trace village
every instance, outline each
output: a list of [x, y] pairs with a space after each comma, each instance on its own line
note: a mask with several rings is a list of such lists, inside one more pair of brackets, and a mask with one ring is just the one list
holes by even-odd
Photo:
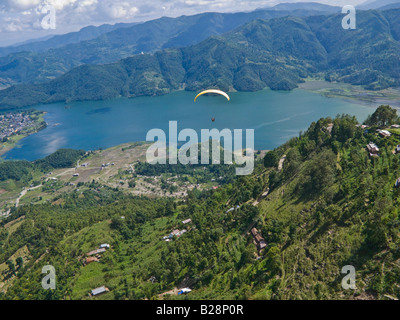
[[[102, 150], [88, 151], [83, 158], [79, 159], [74, 167], [55, 169], [48, 173], [35, 175], [35, 183], [29, 181], [27, 185], [16, 188], [10, 192], [6, 181], [0, 189], [0, 216], [7, 216], [11, 208], [26, 204], [38, 204], [46, 202], [53, 203], [53, 199], [63, 193], [74, 191], [81, 194], [87, 190], [99, 193], [98, 189], [92, 189], [87, 185], [94, 181], [105, 189], [110, 188], [117, 188], [122, 191], [137, 196], [184, 198], [189, 191], [194, 189], [201, 190], [215, 190], [224, 183], [222, 176], [206, 172], [206, 167], [195, 169], [196, 175], [164, 173], [156, 175], [145, 175], [137, 172], [137, 166], [145, 162], [148, 144], [134, 143], [127, 143], [117, 146]], [[264, 156], [265, 150], [254, 156], [258, 158]], [[210, 179], [205, 178], [206, 173]]]
[[[85, 266], [91, 263], [96, 262], [100, 262], [101, 256], [102, 253], [106, 252], [107, 249], [110, 249], [110, 244], [106, 243], [104, 243], [99, 245], [99, 248], [86, 253], [86, 257], [83, 261], [83, 265]], [[107, 287], [103, 286], [99, 287], [91, 290], [88, 295], [90, 296], [88, 297], [93, 297], [106, 293], [110, 291]]]
[[[100, 243], [98, 247], [82, 255], [79, 259], [84, 268], [90, 264], [95, 263], [101, 263], [105, 253], [113, 248], [109, 243]], [[256, 250], [255, 257], [256, 260], [262, 259], [262, 251], [267, 247], [267, 243], [259, 230], [255, 228], [253, 223], [245, 236], [251, 236], [253, 245]], [[161, 239], [167, 242], [177, 240], [184, 234], [196, 229], [191, 218], [188, 218], [179, 222], [179, 225], [183, 225], [181, 229], [176, 224], [175, 229]], [[104, 284], [98, 283], [101, 285], [88, 291], [88, 295], [89, 299], [101, 296], [113, 290]], [[178, 287], [158, 295], [160, 299], [163, 299], [165, 295], [184, 295], [188, 294], [193, 290], [187, 286]], [[239, 210], [239, 205], [227, 210], [226, 213]], [[152, 276], [148, 280], [149, 282], [154, 283], [158, 281], [156, 277]]]
[[[181, 229], [183, 230], [175, 229], [168, 235], [161, 238], [167, 242], [171, 241], [174, 237], [178, 238], [189, 230], [185, 229]], [[185, 219], [187, 220], [183, 220], [182, 223], [184, 225], [190, 224], [193, 221], [190, 219]]]
[[7, 113], [0, 116], [0, 142], [4, 142], [11, 136], [19, 133], [28, 131], [33, 128], [37, 125], [34, 118], [31, 113], [25, 112], [19, 113]]
[[[366, 148], [371, 158], [375, 158], [379, 157], [379, 154], [380, 150], [376, 143], [372, 142], [369, 142], [366, 146]], [[376, 132], [379, 136], [383, 138], [389, 137], [393, 136], [391, 132], [387, 130], [377, 129]], [[400, 144], [395, 147], [395, 149], [391, 153], [396, 154], [400, 152]], [[366, 125], [360, 125], [361, 129], [365, 129], [364, 133], [368, 133], [368, 126]], [[399, 129], [400, 125], [395, 124], [391, 126], [391, 129]]]

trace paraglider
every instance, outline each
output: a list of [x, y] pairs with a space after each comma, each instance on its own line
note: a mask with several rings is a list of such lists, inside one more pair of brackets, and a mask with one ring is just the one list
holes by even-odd
[[[201, 92], [195, 97], [194, 102], [196, 102], [196, 99], [200, 96], [207, 93], [213, 93], [218, 94], [224, 96], [229, 102], [230, 98], [227, 93], [224, 92], [220, 90], [214, 89], [209, 89]], [[211, 118], [212, 122], [215, 122], [215, 117], [213, 117]]]
[[205, 90], [201, 92], [195, 97], [194, 101], [196, 101], [197, 98], [202, 95], [208, 93], [213, 93], [222, 95], [227, 98], [228, 102], [230, 99], [230, 97], [224, 92], [220, 90], [214, 89], [208, 89], [210, 90]]

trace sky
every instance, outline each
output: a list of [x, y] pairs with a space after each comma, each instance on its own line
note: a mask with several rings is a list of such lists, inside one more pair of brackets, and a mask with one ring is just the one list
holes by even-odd
[[[141, 22], [165, 16], [174, 17], [182, 15], [190, 15], [208, 11], [221, 12], [247, 11], [275, 5], [282, 2], [310, 2], [314, 0], [0, 0], [0, 46], [6, 46], [28, 40], [47, 36], [51, 34], [62, 34], [78, 30], [89, 25], [114, 24], [120, 22]], [[357, 5], [367, 1], [365, 0], [315, 0], [313, 1], [336, 6]], [[43, 29], [42, 20], [50, 13], [48, 5], [53, 7], [55, 11], [55, 29]], [[46, 19], [45, 27], [50, 25]]]

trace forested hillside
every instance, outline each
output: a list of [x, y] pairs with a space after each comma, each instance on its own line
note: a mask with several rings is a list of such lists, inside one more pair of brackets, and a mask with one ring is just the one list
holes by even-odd
[[[226, 13], [204, 13], [191, 16], [183, 16], [176, 18], [164, 17], [138, 24], [123, 24], [112, 26], [106, 25], [98, 27], [87, 27], [78, 32], [54, 37], [46, 41], [14, 47], [0, 48], [0, 85], [7, 86], [18, 83], [44, 82], [61, 75], [75, 67], [84, 64], [99, 64], [112, 63], [135, 54], [153, 52], [166, 48], [176, 48], [196, 44], [210, 36], [222, 34], [257, 18], [268, 19], [290, 15], [303, 17], [331, 13], [333, 8], [336, 12], [340, 12], [337, 8], [328, 6], [319, 7], [311, 4], [309, 8], [290, 10], [257, 10], [252, 12]], [[2, 57], [4, 52], [10, 53]], [[98, 36], [94, 36], [97, 32]]]
[[[162, 294], [176, 287], [188, 286], [193, 290], [186, 299], [387, 299], [400, 298], [399, 210], [400, 192], [395, 183], [400, 174], [399, 154], [393, 152], [400, 141], [398, 130], [387, 127], [400, 121], [387, 107], [381, 107], [369, 119], [370, 128], [361, 128], [355, 118], [346, 115], [314, 121], [308, 130], [266, 155], [263, 162], [257, 162], [254, 174], [238, 178], [233, 182], [214, 190], [202, 191], [194, 190], [183, 200], [133, 198], [115, 189], [101, 188], [96, 182], [86, 183], [84, 191], [64, 195], [51, 204], [26, 205], [14, 210], [11, 216], [2, 222], [0, 233], [0, 266], [4, 283], [1, 299], [86, 299], [91, 289], [105, 285], [109, 290], [100, 299], [162, 299]], [[41, 267], [47, 264], [53, 265], [57, 273], [57, 290], [43, 290], [41, 286]], [[356, 290], [344, 290], [341, 286], [341, 267], [352, 264], [356, 270]], [[108, 243], [112, 246], [100, 255], [98, 262], [85, 263], [87, 253], [97, 248], [102, 243]], [[266, 241], [266, 247], [258, 251], [250, 231], [254, 226]], [[370, 156], [365, 146], [372, 141], [379, 147], [379, 156]], [[162, 238], [177, 229], [185, 229], [186, 233], [168, 238]], [[383, 137], [375, 131], [385, 128], [392, 132], [391, 137]], [[172, 294], [163, 298], [176, 299], [183, 297]], [[282, 168], [278, 168], [279, 159], [285, 159]], [[385, 127], [380, 127], [382, 118], [386, 118]]]
[[353, 84], [365, 85], [369, 89], [382, 89], [400, 84], [400, 23], [400, 9], [386, 11], [369, 11], [357, 13], [357, 30], [344, 30], [341, 25], [342, 15], [320, 16], [305, 18], [287, 17], [268, 20], [255, 20], [221, 36], [214, 36], [198, 44], [179, 49], [168, 49], [151, 54], [141, 54], [107, 65], [83, 65], [50, 82], [34, 85], [19, 85], [0, 91], [0, 108], [11, 108], [43, 103], [65, 101], [102, 100], [121, 96], [130, 97], [146, 95], [162, 95], [178, 89], [197, 90], [214, 87], [224, 90], [255, 91], [268, 87], [274, 90], [292, 90], [305, 78], [311, 76], [322, 76], [331, 81], [341, 81]]

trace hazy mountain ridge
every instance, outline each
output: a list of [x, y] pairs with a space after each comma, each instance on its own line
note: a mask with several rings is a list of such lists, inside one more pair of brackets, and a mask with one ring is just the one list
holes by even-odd
[[357, 30], [344, 30], [341, 26], [342, 15], [320, 16], [305, 18], [289, 17], [266, 20], [255, 20], [224, 35], [212, 37], [195, 45], [179, 49], [169, 49], [150, 54], [136, 55], [113, 64], [101, 65], [85, 65], [74, 69], [61, 77], [44, 84], [15, 86], [0, 92], [0, 102], [3, 108], [10, 107], [18, 107], [40, 103], [81, 100], [97, 100], [113, 98], [120, 96], [130, 97], [146, 95], [161, 95], [177, 89], [198, 90], [211, 87], [217, 87], [223, 90], [256, 91], [267, 87], [278, 90], [292, 90], [308, 76], [324, 74], [328, 80], [342, 81], [354, 84], [366, 85], [370, 90], [400, 85], [400, 44], [398, 40], [400, 32], [399, 16], [400, 10], [384, 11], [367, 11], [359, 13]]
[[25, 41], [24, 43], [12, 45], [13, 46], [0, 47], [0, 57], [2, 57], [12, 53], [25, 52], [43, 52], [47, 50], [52, 49], [70, 44], [76, 43], [89, 40], [96, 38], [105, 33], [111, 32], [113, 30], [121, 28], [127, 28], [138, 23], [119, 23], [113, 25], [105, 24], [98, 26], [88, 26], [83, 28], [78, 31], [65, 34], [48, 36], [42, 40], [41, 39], [35, 40], [36, 39]]
[[400, 2], [395, 3], [389, 4], [379, 8], [379, 10], [389, 10], [391, 9], [400, 8]]
[[[319, 10], [298, 10], [293, 11], [261, 10], [245, 13], [204, 13], [191, 16], [183, 16], [176, 18], [169, 18], [165, 17], [149, 21], [129, 27], [121, 28], [105, 33], [94, 39], [69, 44], [58, 47], [53, 47], [46, 51], [41, 49], [36, 52], [16, 52], [0, 58], [0, 84], [4, 86], [21, 83], [43, 82], [58, 77], [74, 67], [87, 63], [94, 64], [102, 64], [115, 62], [121, 59], [143, 52], [154, 52], [165, 48], [182, 47], [195, 44], [213, 35], [221, 34], [234, 29], [257, 18], [268, 19], [290, 15], [305, 17], [311, 15], [319, 15], [324, 13]], [[57, 45], [62, 40], [68, 41], [68, 35], [49, 40], [45, 44], [55, 40]], [[42, 44], [38, 43], [20, 47], [27, 51], [37, 51], [28, 49], [31, 45], [41, 48]]]
[[365, 2], [360, 5], [357, 6], [358, 9], [365, 10], [376, 9], [380, 9], [385, 6], [390, 5], [394, 3], [398, 2], [398, 0], [371, 0], [366, 2]]
[[276, 5], [271, 8], [273, 10], [318, 10], [324, 12], [328, 12], [335, 13], [340, 12], [342, 8], [338, 6], [333, 6], [315, 2], [299, 2], [295, 3], [281, 3]]

